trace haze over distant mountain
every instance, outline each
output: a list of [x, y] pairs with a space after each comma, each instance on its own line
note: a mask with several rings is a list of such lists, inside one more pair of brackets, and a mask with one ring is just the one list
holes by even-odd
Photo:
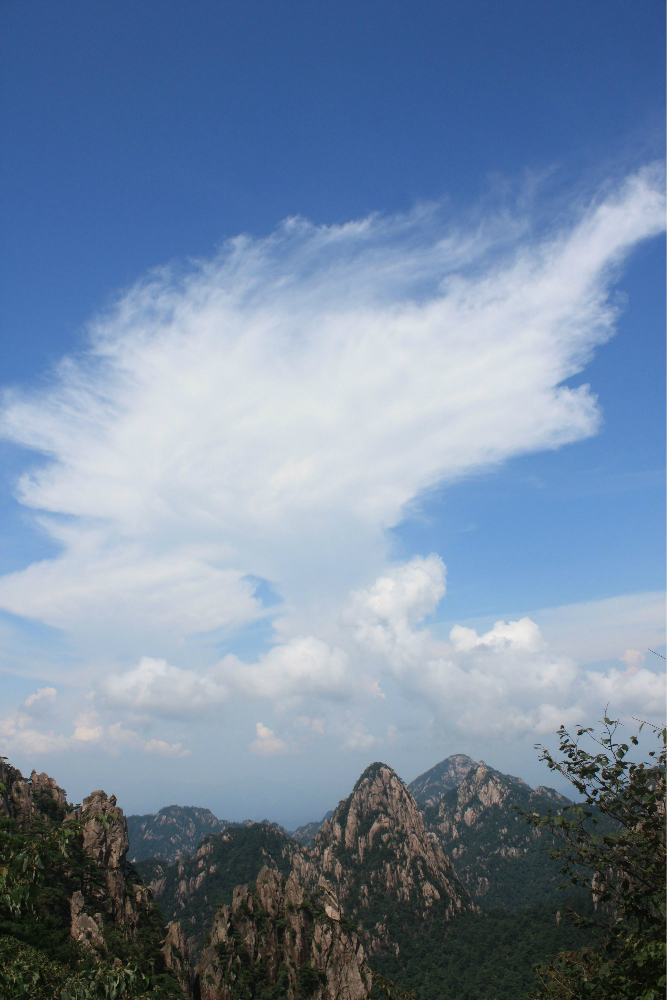
[[298, 827], [296, 830], [290, 833], [291, 837], [306, 846], [310, 846], [316, 835], [322, 827], [325, 822], [333, 815], [333, 810], [329, 810], [320, 821], [313, 821]]

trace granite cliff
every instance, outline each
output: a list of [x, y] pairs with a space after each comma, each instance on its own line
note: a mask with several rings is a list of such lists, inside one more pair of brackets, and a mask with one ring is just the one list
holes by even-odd
[[201, 1000], [233, 1000], [265, 994], [287, 998], [312, 997], [322, 1000], [367, 1000], [373, 984], [361, 939], [350, 924], [343, 920], [339, 901], [332, 886], [322, 877], [311, 891], [305, 889], [293, 871], [285, 880], [278, 871], [263, 867], [258, 874], [253, 892], [245, 884], [234, 890], [231, 904], [218, 909], [196, 970], [196, 981]]
[[390, 767], [377, 761], [363, 772], [349, 797], [342, 801], [317, 834], [309, 855], [309, 864], [334, 883], [343, 902], [354, 916], [366, 924], [365, 913], [380, 908], [390, 901], [408, 906], [424, 918], [436, 903], [441, 903], [449, 917], [468, 905], [467, 894], [461, 885], [452, 865], [435, 838], [426, 830], [421, 812], [406, 785]]

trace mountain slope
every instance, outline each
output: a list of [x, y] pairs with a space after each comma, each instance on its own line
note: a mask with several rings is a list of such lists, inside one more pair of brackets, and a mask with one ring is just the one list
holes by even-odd
[[[30, 780], [0, 757], [0, 889], [5, 890], [3, 903], [7, 902], [6, 890], [15, 877], [33, 882], [31, 905], [18, 912], [10, 906], [0, 906], [0, 934], [24, 943], [26, 962], [36, 948], [37, 961], [51, 962], [61, 980], [77, 973], [85, 966], [97, 968], [130, 962], [152, 976], [162, 977], [179, 993], [180, 968], [162, 942], [166, 932], [161, 917], [148, 892], [126, 861], [128, 842], [126, 819], [115, 798], [100, 790], [92, 792], [77, 809], [67, 803], [65, 791], [48, 775], [32, 773]], [[48, 854], [46, 864], [39, 859], [48, 842], [68, 833], [66, 852], [55, 849]]]
[[424, 924], [435, 925], [443, 929], [455, 914], [470, 907], [468, 895], [435, 837], [426, 830], [421, 813], [406, 786], [391, 768], [378, 762], [366, 769], [347, 798], [341, 802], [316, 836], [312, 849], [305, 859], [295, 858], [295, 867], [303, 866], [299, 873], [308, 885], [323, 877], [332, 883], [346, 918], [354, 922], [370, 955], [409, 953], [414, 938]]
[[192, 948], [196, 950], [209, 927], [218, 907], [231, 904], [234, 890], [237, 886], [254, 882], [263, 866], [268, 866], [286, 876], [292, 870], [294, 854], [303, 849], [279, 830], [267, 823], [238, 826], [206, 837], [192, 857], [180, 857], [176, 864], [167, 867], [154, 858], [137, 863], [137, 869], [147, 882], [166, 919], [180, 921]]
[[476, 762], [466, 755], [462, 754], [455, 754], [440, 762], [427, 771], [420, 775], [409, 784], [408, 788], [418, 804], [422, 809], [434, 805], [447, 792], [458, 786]]
[[560, 880], [557, 864], [548, 855], [550, 841], [533, 827], [529, 827], [514, 807], [529, 812], [545, 813], [548, 809], [559, 810], [570, 801], [555, 791], [541, 786], [533, 791], [523, 780], [498, 772], [480, 761], [457, 786], [424, 810], [426, 827], [437, 836], [443, 851], [451, 857], [462, 881], [475, 901], [486, 908], [501, 906], [514, 909], [553, 900]]

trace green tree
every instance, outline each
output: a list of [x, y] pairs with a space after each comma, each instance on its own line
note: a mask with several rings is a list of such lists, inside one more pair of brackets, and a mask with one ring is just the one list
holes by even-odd
[[[584, 802], [564, 808], [560, 814], [527, 815], [528, 822], [551, 833], [557, 844], [551, 855], [559, 861], [568, 885], [583, 886], [592, 894], [597, 914], [590, 923], [598, 942], [594, 948], [560, 955], [552, 964], [537, 968], [538, 988], [534, 998], [589, 998], [597, 1000], [657, 1000], [665, 994], [665, 775], [667, 730], [649, 726], [659, 745], [648, 753], [649, 760], [638, 763], [630, 759], [630, 748], [639, 746], [638, 735], [632, 735], [628, 744], [617, 739], [620, 723], [605, 717], [600, 735], [591, 728], [579, 728], [574, 739], [562, 726], [559, 731], [560, 761], [540, 744], [541, 760], [572, 783]], [[641, 722], [639, 732], [648, 725]]]

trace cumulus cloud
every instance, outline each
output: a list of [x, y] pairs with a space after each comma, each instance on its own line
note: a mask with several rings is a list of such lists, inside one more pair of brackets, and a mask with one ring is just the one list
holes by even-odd
[[[176, 637], [239, 627], [264, 613], [255, 591], [257, 579], [270, 580], [290, 610], [341, 596], [378, 570], [387, 557], [385, 529], [398, 523], [423, 490], [524, 452], [554, 447], [595, 434], [600, 418], [591, 389], [564, 386], [612, 331], [614, 315], [607, 296], [615, 267], [639, 241], [662, 230], [664, 222], [660, 176], [647, 168], [571, 215], [558, 231], [536, 231], [528, 217], [449, 225], [440, 208], [328, 227], [293, 218], [267, 239], [238, 238], [184, 276], [168, 270], [154, 272], [124, 295], [112, 311], [92, 325], [87, 352], [63, 361], [47, 389], [6, 394], [0, 429], [5, 438], [44, 456], [20, 481], [17, 496], [61, 549], [60, 554], [0, 578], [0, 608], [101, 640], [115, 650], [131, 635]], [[110, 686], [119, 700], [144, 697], [141, 677], [133, 689], [131, 677]], [[290, 663], [306, 655], [317, 673], [322, 655], [306, 648], [290, 650]], [[248, 684], [263, 687], [270, 673], [243, 672]]]
[[133, 712], [166, 717], [181, 717], [210, 710], [227, 698], [227, 688], [215, 677], [209, 674], [202, 676], [195, 671], [172, 666], [164, 660], [143, 656], [135, 667], [121, 674], [110, 674], [101, 682], [100, 691], [107, 705], [127, 709]]
[[377, 738], [372, 734], [364, 724], [357, 720], [349, 719], [346, 725], [342, 726], [343, 740], [343, 746], [349, 750], [359, 752], [365, 752], [378, 742]]
[[[250, 663], [228, 656], [210, 669], [206, 678], [195, 672], [144, 658], [136, 669], [106, 684], [114, 705], [124, 704], [153, 713], [185, 718], [206, 712], [208, 705], [202, 695], [208, 685], [230, 697], [267, 700], [277, 707], [336, 701], [368, 705], [388, 686], [429, 709], [441, 730], [507, 737], [544, 734], [567, 724], [595, 717], [608, 702], [612, 711], [660, 720], [664, 707], [665, 677], [644, 667], [644, 654], [628, 649], [621, 659], [629, 665], [627, 671], [612, 665], [602, 669], [584, 669], [569, 655], [546, 641], [537, 623], [526, 615], [518, 620], [498, 621], [485, 632], [461, 624], [451, 628], [447, 642], [437, 638], [423, 620], [435, 610], [444, 592], [445, 566], [436, 554], [388, 567], [370, 586], [352, 591], [340, 611], [320, 623], [327, 637], [308, 636], [286, 641]], [[363, 750], [384, 739], [374, 735], [349, 708], [346, 722], [333, 725], [348, 749]], [[287, 748], [263, 724], [259, 724], [253, 752], [270, 754]], [[324, 718], [300, 713], [293, 725], [307, 733], [324, 733]], [[118, 683], [127, 701], [118, 698]], [[149, 679], [137, 684], [136, 677]]]
[[279, 645], [273, 646], [267, 654], [261, 655], [255, 664], [245, 663], [231, 654], [220, 663], [220, 670], [237, 693], [252, 697], [275, 699], [314, 695], [335, 698], [346, 698], [366, 682], [364, 676], [355, 678], [349, 667], [348, 656], [341, 648], [330, 646], [326, 641], [314, 636], [297, 636]]
[[634, 649], [626, 649], [624, 653], [619, 659], [627, 664], [627, 671], [628, 675], [633, 675], [642, 667], [646, 659], [645, 653]]
[[98, 712], [91, 710], [79, 714], [75, 726], [72, 738], [77, 741], [84, 742], [99, 742], [102, 738], [103, 730], [103, 726], [98, 724]]
[[273, 731], [259, 722], [256, 725], [257, 738], [251, 743], [250, 748], [253, 753], [263, 756], [273, 756], [287, 752], [289, 748], [285, 741], [276, 737]]
[[302, 715], [295, 720], [294, 725], [297, 728], [302, 728], [306, 730], [324, 735], [324, 719], [320, 718], [312, 718]]

